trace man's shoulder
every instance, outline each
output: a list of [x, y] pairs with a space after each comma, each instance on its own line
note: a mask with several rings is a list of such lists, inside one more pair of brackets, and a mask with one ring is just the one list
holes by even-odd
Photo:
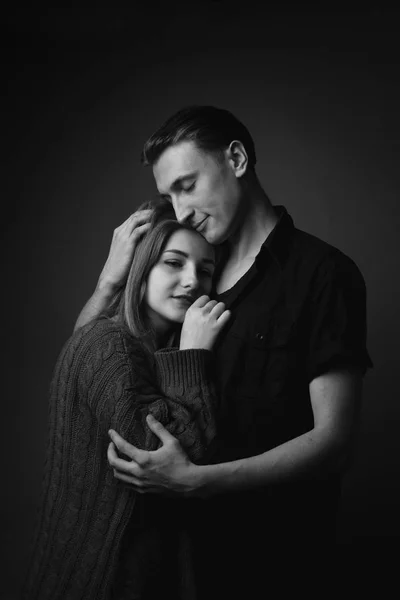
[[296, 261], [301, 262], [310, 269], [317, 269], [321, 271], [330, 271], [347, 272], [351, 274], [361, 274], [359, 268], [354, 260], [343, 251], [334, 245], [312, 234], [295, 227], [292, 243], [292, 254]]
[[317, 260], [329, 256], [335, 256], [337, 253], [342, 253], [337, 247], [330, 243], [315, 235], [298, 228], [294, 228], [293, 241], [293, 245], [294, 249], [306, 254], [312, 254], [316, 256]]

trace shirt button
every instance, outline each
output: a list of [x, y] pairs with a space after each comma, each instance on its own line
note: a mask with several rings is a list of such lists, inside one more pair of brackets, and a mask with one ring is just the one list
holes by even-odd
[[262, 341], [264, 339], [264, 335], [260, 333], [257, 333], [256, 335], [256, 339], [260, 341]]

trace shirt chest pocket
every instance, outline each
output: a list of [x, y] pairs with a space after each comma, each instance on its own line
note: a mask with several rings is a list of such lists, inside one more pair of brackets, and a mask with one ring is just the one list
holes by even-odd
[[296, 342], [295, 327], [293, 322], [276, 318], [272, 318], [258, 322], [248, 323], [231, 330], [230, 335], [233, 344], [237, 345], [235, 372], [236, 385], [234, 392], [243, 397], [272, 397], [282, 392], [285, 384], [296, 361]]

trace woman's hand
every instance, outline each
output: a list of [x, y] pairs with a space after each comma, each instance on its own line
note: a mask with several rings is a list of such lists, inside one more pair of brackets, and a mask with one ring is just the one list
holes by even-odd
[[152, 214], [152, 210], [141, 210], [134, 213], [121, 225], [114, 230], [112, 241], [108, 257], [99, 278], [98, 288], [107, 289], [114, 292], [124, 284], [127, 278], [135, 249], [139, 240], [148, 230], [150, 226], [150, 218]]
[[190, 307], [186, 313], [184, 322], [182, 328], [180, 342], [180, 350], [191, 349], [204, 349], [211, 350], [218, 335], [229, 319], [231, 314], [229, 310], [225, 310], [225, 303], [210, 300], [208, 296], [204, 295], [196, 300]]

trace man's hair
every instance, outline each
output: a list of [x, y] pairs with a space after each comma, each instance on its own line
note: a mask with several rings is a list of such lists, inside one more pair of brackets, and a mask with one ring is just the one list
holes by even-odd
[[141, 156], [141, 160], [144, 165], [153, 165], [167, 148], [180, 142], [187, 141], [193, 141], [201, 150], [219, 155], [228, 148], [233, 139], [242, 142], [247, 154], [249, 168], [253, 169], [256, 163], [256, 155], [254, 142], [247, 128], [229, 111], [211, 106], [190, 106], [183, 108], [166, 120], [160, 128], [152, 134], [145, 144]]
[[[165, 207], [155, 207], [151, 222], [151, 228], [143, 237], [136, 247], [131, 266], [126, 283], [115, 298], [109, 308], [103, 314], [108, 317], [114, 318], [136, 338], [140, 339], [148, 335], [151, 339], [154, 335], [146, 313], [145, 296], [147, 281], [152, 268], [156, 265], [171, 235], [181, 229], [193, 231], [188, 225], [182, 224], [172, 218], [165, 211]], [[148, 205], [142, 205], [139, 210], [151, 206], [150, 202]], [[171, 206], [172, 215], [173, 210]]]

